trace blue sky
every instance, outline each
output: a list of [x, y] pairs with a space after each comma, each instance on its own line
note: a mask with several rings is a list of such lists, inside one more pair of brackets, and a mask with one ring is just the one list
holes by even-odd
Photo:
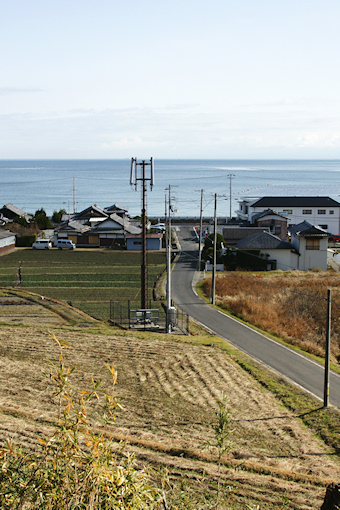
[[0, 119], [0, 158], [129, 158], [133, 156], [163, 158], [340, 158], [340, 70], [339, 61], [340, 39], [340, 0], [154, 0], [11, 0], [0, 4], [1, 28]]

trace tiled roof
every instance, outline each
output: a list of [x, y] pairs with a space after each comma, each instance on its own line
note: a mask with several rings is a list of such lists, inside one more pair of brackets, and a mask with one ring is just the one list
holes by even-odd
[[268, 232], [263, 231], [263, 232], [253, 235], [241, 240], [237, 243], [236, 247], [240, 249], [278, 249], [295, 250], [294, 246], [290, 243], [281, 239], [278, 237]]
[[256, 201], [251, 204], [252, 207], [280, 208], [285, 207], [340, 207], [340, 203], [336, 201], [329, 197], [325, 197], [321, 196], [317, 197], [303, 196], [269, 196], [267, 197], [263, 197]]

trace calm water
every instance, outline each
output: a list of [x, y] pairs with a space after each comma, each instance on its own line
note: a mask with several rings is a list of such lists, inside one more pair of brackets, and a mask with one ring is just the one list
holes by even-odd
[[[170, 185], [173, 205], [177, 210], [174, 216], [200, 216], [200, 189], [204, 190], [203, 210], [205, 216], [213, 216], [215, 192], [219, 195], [217, 209], [218, 216], [229, 216], [230, 208], [230, 183], [231, 181], [232, 213], [238, 208], [238, 200], [241, 196], [286, 195], [306, 196], [310, 195], [329, 196], [340, 201], [340, 160], [155, 160], [155, 182], [152, 192], [147, 184], [147, 215], [152, 216], [164, 216], [166, 190]], [[130, 160], [0, 160], [0, 206], [11, 202], [27, 212], [33, 213], [42, 206], [50, 216], [56, 210], [63, 208], [73, 213], [75, 200], [76, 211], [80, 211], [92, 204], [104, 207], [117, 203], [128, 208], [131, 215], [141, 214], [141, 183], [137, 182], [137, 192], [130, 184]]]

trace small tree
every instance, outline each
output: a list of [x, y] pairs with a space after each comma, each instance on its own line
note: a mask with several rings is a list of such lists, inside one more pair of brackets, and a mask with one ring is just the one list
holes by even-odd
[[32, 222], [36, 224], [40, 230], [43, 230], [53, 228], [53, 225], [50, 219], [43, 208], [41, 208], [35, 212]]
[[[214, 247], [213, 245], [214, 241], [214, 233], [211, 233], [205, 240], [202, 255], [203, 260], [212, 260]], [[217, 254], [217, 263], [222, 263], [221, 250], [221, 245], [224, 241], [224, 237], [220, 234], [218, 232], [216, 236]]]
[[56, 224], [59, 224], [61, 221], [63, 215], [67, 213], [65, 209], [60, 209], [58, 212], [56, 211], [53, 212], [52, 218], [52, 222]]
[[222, 392], [221, 399], [217, 403], [217, 409], [215, 412], [215, 419], [213, 423], [213, 427], [214, 435], [212, 441], [207, 442], [204, 447], [211, 449], [217, 453], [218, 471], [218, 493], [216, 506], [218, 505], [220, 494], [220, 475], [222, 458], [230, 449], [233, 443], [230, 438], [232, 432], [231, 427], [230, 409], [229, 409], [227, 397]]

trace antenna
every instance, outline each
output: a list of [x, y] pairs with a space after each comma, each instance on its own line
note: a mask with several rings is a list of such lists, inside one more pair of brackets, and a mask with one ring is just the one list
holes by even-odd
[[131, 161], [130, 179], [130, 185], [136, 185], [135, 180], [135, 172], [136, 158], [132, 158]]
[[[130, 184], [135, 186], [136, 191], [138, 181], [142, 181], [142, 209], [141, 213], [142, 223], [142, 249], [141, 272], [141, 309], [146, 310], [147, 306], [147, 273], [146, 250], [146, 239], [147, 241], [146, 232], [146, 181], [150, 181], [150, 186], [151, 190], [154, 183], [154, 169], [153, 158], [150, 159], [150, 163], [143, 160], [138, 164], [137, 158], [131, 158], [130, 180]], [[150, 177], [147, 179], [145, 169], [146, 165], [151, 167]], [[140, 166], [142, 171], [142, 176], [138, 178], [138, 166]]]

